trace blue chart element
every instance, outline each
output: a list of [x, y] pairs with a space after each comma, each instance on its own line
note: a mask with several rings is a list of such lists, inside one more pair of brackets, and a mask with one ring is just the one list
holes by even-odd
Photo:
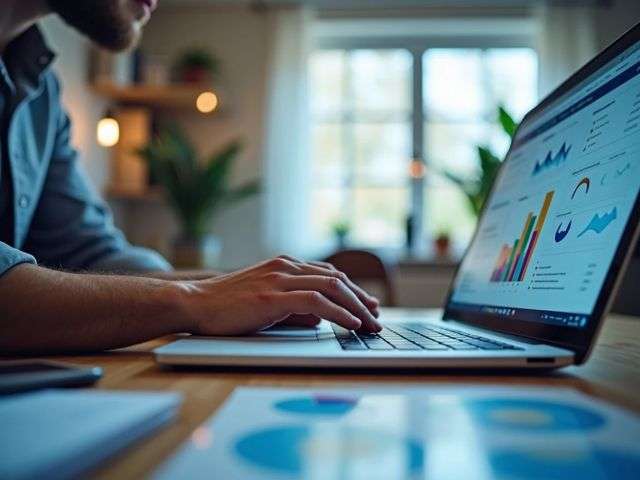
[[580, 188], [583, 184], [585, 187], [585, 194], [588, 194], [590, 187], [591, 180], [587, 177], [584, 177], [576, 186], [571, 196], [571, 199], [573, 199]]
[[552, 151], [549, 151], [543, 162], [537, 162], [534, 168], [532, 175], [536, 175], [540, 173], [544, 170], [549, 168], [558, 166], [566, 160], [570, 151], [571, 151], [572, 146], [567, 146], [566, 142], [562, 144], [562, 145], [559, 151], [554, 155]]
[[614, 207], [610, 212], [606, 213], [601, 216], [597, 214], [591, 219], [589, 223], [583, 231], [577, 235], [578, 238], [585, 234], [587, 231], [592, 231], [598, 234], [602, 233], [608, 226], [612, 222], [617, 218], [617, 207]]
[[498, 451], [490, 454], [490, 463], [497, 478], [503, 478], [527, 480], [564, 480], [573, 478], [583, 480], [604, 480], [608, 479], [625, 480], [634, 480], [638, 478], [640, 470], [640, 456], [596, 448], [591, 450], [587, 448], [572, 450], [561, 444], [550, 445], [547, 450], [509, 451]]
[[618, 177], [621, 176], [629, 170], [631, 169], [631, 164], [627, 162], [624, 167], [620, 169], [616, 169], [616, 174]]
[[296, 398], [280, 401], [275, 403], [275, 408], [283, 412], [307, 415], [344, 415], [353, 409], [357, 404], [358, 400], [356, 398], [318, 395], [317, 396]]
[[554, 238], [556, 243], [558, 243], [562, 241], [568, 234], [570, 230], [572, 225], [572, 221], [570, 221], [564, 229], [562, 229], [563, 225], [561, 221], [556, 230]]
[[423, 472], [425, 455], [422, 445], [415, 441], [402, 438], [389, 433], [374, 430], [342, 427], [336, 424], [336, 430], [327, 434], [326, 430], [318, 431], [308, 426], [279, 426], [256, 431], [240, 439], [235, 446], [235, 452], [243, 459], [254, 465], [278, 474], [288, 474], [295, 478], [303, 478], [299, 475], [314, 473], [310, 468], [317, 468], [320, 474], [326, 462], [340, 465], [342, 472], [349, 470], [350, 464], [358, 464], [360, 469], [365, 468], [368, 461], [377, 459], [389, 452], [393, 452], [394, 461], [398, 461], [398, 451], [406, 465], [399, 465], [400, 470], [395, 478], [402, 478], [402, 474], [409, 473], [413, 475]]
[[595, 412], [578, 406], [539, 400], [517, 399], [487, 399], [483, 400], [475, 400], [470, 403], [470, 409], [476, 420], [483, 427], [508, 429], [528, 433], [586, 432], [602, 427], [605, 423], [605, 417]]

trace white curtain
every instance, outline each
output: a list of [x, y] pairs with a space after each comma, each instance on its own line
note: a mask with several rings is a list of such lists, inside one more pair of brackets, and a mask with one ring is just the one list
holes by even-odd
[[539, 89], [541, 96], [545, 96], [595, 55], [598, 49], [595, 30], [596, 10], [595, 6], [563, 5], [556, 5], [552, 3], [539, 6], [538, 17], [540, 24], [538, 47], [540, 66], [540, 76]]
[[271, 33], [270, 57], [268, 62], [267, 99], [264, 152], [265, 170], [265, 223], [264, 228], [267, 253], [273, 255], [283, 253], [302, 257], [306, 256], [309, 240], [309, 210], [310, 180], [308, 76], [308, 61], [311, 48], [311, 31], [313, 20], [313, 12], [305, 7], [277, 8], [269, 12]]

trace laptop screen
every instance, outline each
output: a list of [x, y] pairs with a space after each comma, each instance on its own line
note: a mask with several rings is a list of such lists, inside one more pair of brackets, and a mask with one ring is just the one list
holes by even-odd
[[456, 276], [448, 307], [455, 310], [481, 312], [514, 319], [581, 329], [587, 326], [635, 203], [640, 187], [640, 45], [635, 44], [595, 73], [579, 83], [546, 107], [527, 117], [518, 132], [489, 199], [475, 236]]

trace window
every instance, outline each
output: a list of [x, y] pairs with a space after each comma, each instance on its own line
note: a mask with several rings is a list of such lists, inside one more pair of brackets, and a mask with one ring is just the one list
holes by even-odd
[[[427, 50], [423, 56], [424, 142], [424, 158], [434, 173], [449, 171], [465, 178], [471, 178], [476, 174], [478, 166], [477, 145], [488, 145], [495, 154], [501, 157], [505, 155], [509, 145], [508, 138], [496, 123], [496, 107], [501, 104], [518, 120], [536, 103], [537, 91], [537, 58], [534, 50], [521, 48], [477, 49], [437, 49]], [[426, 237], [447, 231], [460, 245], [467, 245], [473, 232], [475, 220], [464, 196], [457, 187], [438, 174], [427, 177], [424, 194], [423, 221]]]
[[[375, 48], [360, 47], [319, 49], [312, 56], [310, 64], [311, 81], [313, 190], [311, 197], [312, 235], [326, 246], [331, 245], [334, 227], [341, 222], [350, 225], [350, 243], [356, 246], [375, 248], [401, 248], [405, 242], [407, 217], [412, 214], [424, 228], [420, 238], [426, 246], [436, 234], [447, 231], [461, 247], [468, 243], [475, 221], [462, 193], [440, 173], [450, 171], [471, 178], [477, 171], [476, 144], [490, 145], [500, 156], [506, 152], [508, 141], [496, 125], [495, 112], [498, 104], [503, 105], [518, 118], [534, 105], [537, 94], [537, 59], [534, 49], [502, 47], [472, 48], [381, 47], [378, 41]], [[428, 166], [426, 176], [416, 181], [410, 178], [411, 159], [422, 157]]]

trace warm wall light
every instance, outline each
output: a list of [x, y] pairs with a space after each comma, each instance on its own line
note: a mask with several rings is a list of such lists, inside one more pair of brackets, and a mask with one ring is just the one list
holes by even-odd
[[199, 112], [204, 113], [211, 113], [217, 108], [218, 104], [218, 97], [212, 92], [208, 91], [206, 92], [202, 92], [197, 98], [196, 103], [196, 107]]
[[98, 122], [97, 129], [97, 140], [99, 144], [104, 147], [111, 147], [117, 144], [119, 140], [120, 134], [119, 124], [110, 112], [107, 112], [103, 118]]

